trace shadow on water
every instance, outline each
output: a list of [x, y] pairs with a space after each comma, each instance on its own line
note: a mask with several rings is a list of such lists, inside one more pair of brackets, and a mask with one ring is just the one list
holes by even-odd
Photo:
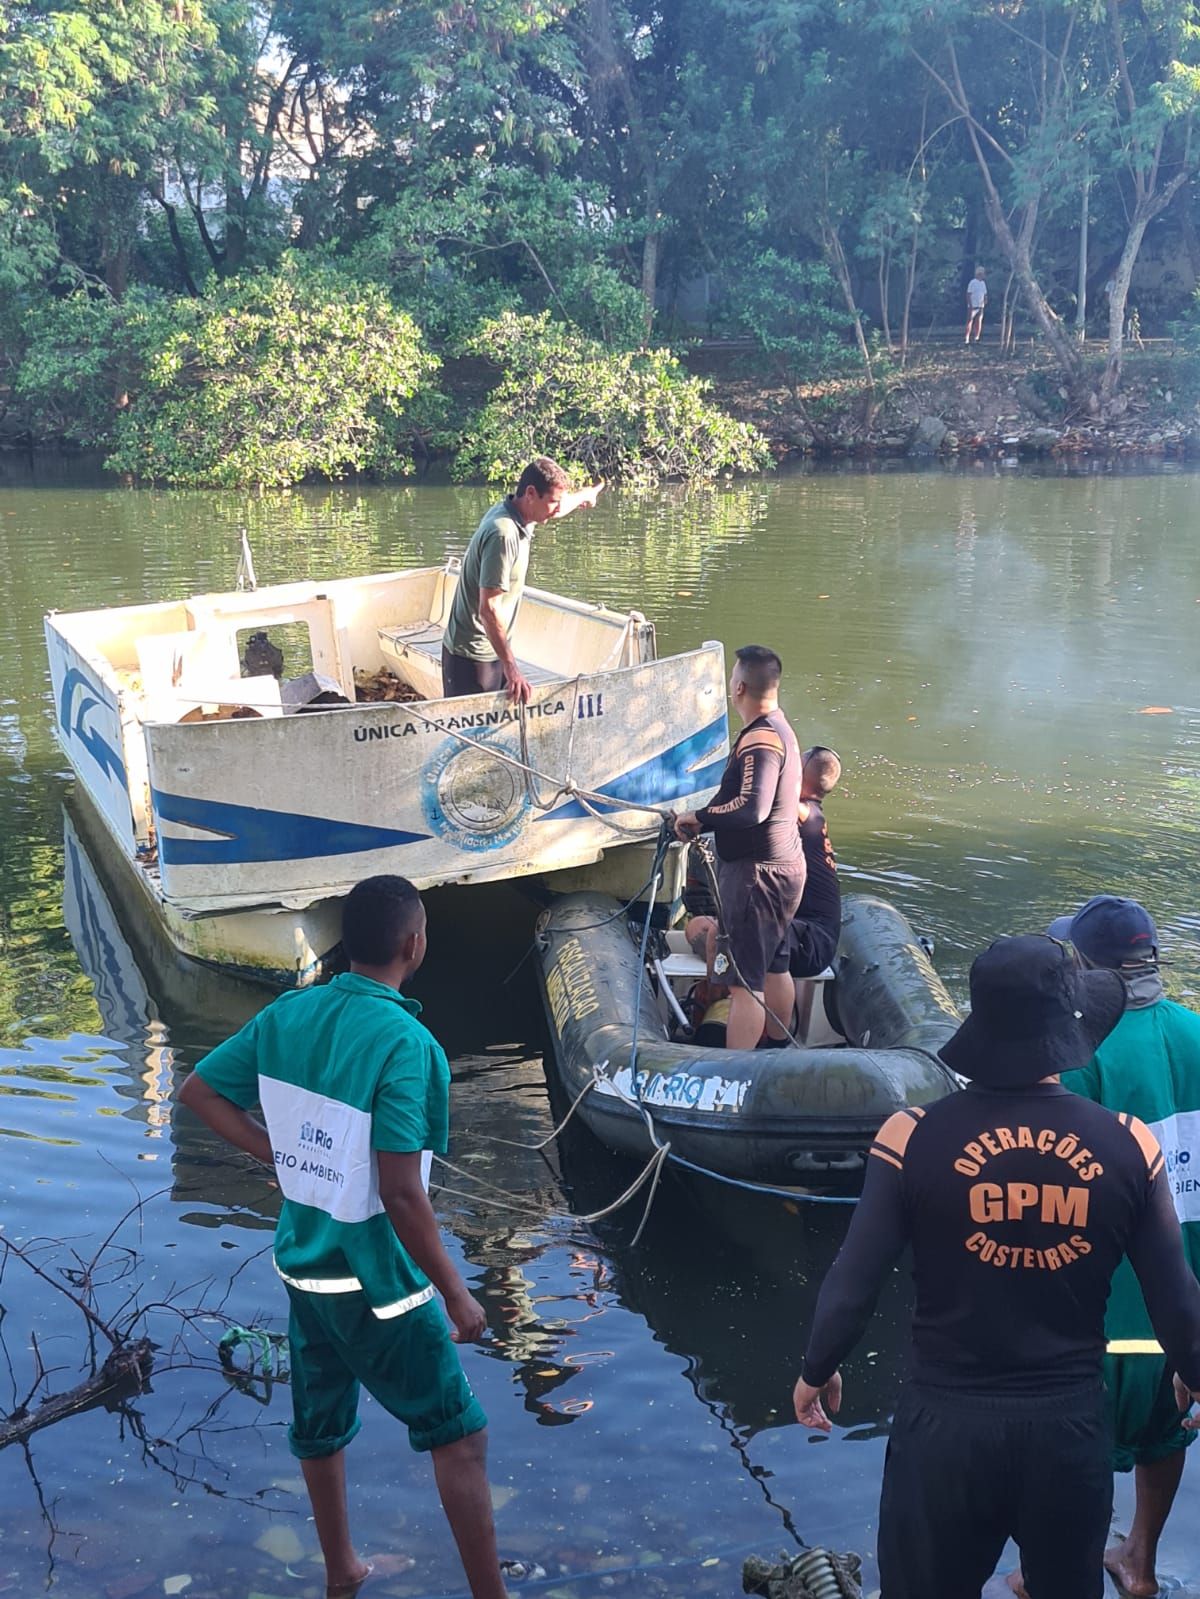
[[[788, 1436], [788, 1397], [813, 1293], [845, 1220], [790, 1217], [798, 1247], [745, 1248], [777, 1228], [723, 1195], [719, 1209], [671, 1182], [658, 1193], [642, 1241], [631, 1244], [641, 1204], [590, 1228], [577, 1213], [612, 1203], [629, 1174], [581, 1130], [537, 1150], [555, 1128], [540, 1064], [543, 1025], [528, 963], [506, 984], [526, 945], [537, 907], [520, 895], [497, 892], [478, 916], [431, 896], [431, 957], [420, 986], [428, 1020], [453, 1047], [453, 1149], [435, 1174], [434, 1202], [463, 1269], [488, 1311], [489, 1334], [464, 1359], [492, 1419], [492, 1459], [504, 1548], [545, 1566], [557, 1587], [727, 1593], [741, 1552], [817, 1535], [796, 1520], [796, 1502], [762, 1438]], [[93, 1503], [78, 1451], [103, 1452], [123, 1484], [141, 1482], [142, 1514], [163, 1542], [146, 1593], [168, 1572], [205, 1573], [202, 1594], [278, 1593], [283, 1561], [312, 1586], [315, 1543], [283, 1437], [287, 1392], [241, 1392], [196, 1370], [166, 1371], [122, 1414], [77, 1417], [41, 1435], [35, 1455], [46, 1494], [77, 1519]], [[179, 959], [151, 929], [122, 912], [69, 815], [65, 820], [64, 895], [70, 932], [93, 988], [108, 1046], [136, 1068], [112, 1083], [119, 1098], [145, 1103], [141, 1062], [156, 1048], [173, 1074], [270, 999], [266, 992]], [[147, 1188], [139, 1248], [141, 1271], [157, 1284], [171, 1277], [171, 1251], [186, 1244], [188, 1277], [244, 1323], [281, 1330], [283, 1309], [265, 1251], [279, 1199], [265, 1175], [182, 1112], [169, 1124], [171, 1189]], [[394, 1426], [369, 1404], [351, 1465], [377, 1537], [414, 1552], [420, 1571], [386, 1590], [411, 1596], [460, 1586], [420, 1463], [396, 1462]], [[92, 1579], [133, 1595], [147, 1564], [88, 1511], [87, 1550]], [[874, 1439], [885, 1412], [888, 1365], [879, 1356], [848, 1410], [851, 1436]], [[169, 1496], [202, 1489], [209, 1535], [171, 1518]], [[34, 1496], [23, 1513], [62, 1538], [62, 1508], [42, 1514]], [[36, 1296], [20, 1301], [21, 1315], [49, 1324], [54, 1306]], [[115, 1148], [102, 1157], [128, 1169], [128, 1154]], [[211, 1537], [231, 1553], [214, 1562]]]

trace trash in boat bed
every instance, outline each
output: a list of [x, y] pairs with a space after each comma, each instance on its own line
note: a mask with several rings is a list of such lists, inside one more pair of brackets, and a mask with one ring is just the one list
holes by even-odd
[[409, 684], [403, 681], [385, 667], [371, 672], [361, 668], [354, 671], [356, 698], [358, 702], [416, 702], [422, 696]]

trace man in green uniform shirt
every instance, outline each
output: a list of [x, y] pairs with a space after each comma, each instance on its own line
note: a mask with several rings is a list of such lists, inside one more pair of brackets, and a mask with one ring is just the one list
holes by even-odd
[[[342, 942], [352, 968], [325, 986], [287, 992], [198, 1064], [177, 1097], [228, 1141], [273, 1169], [284, 1198], [274, 1242], [274, 1264], [288, 1291], [293, 1417], [288, 1443], [302, 1466], [325, 1564], [328, 1599], [348, 1599], [373, 1570], [355, 1551], [348, 1524], [344, 1453], [359, 1428], [357, 1405], [360, 1384], [407, 1427], [412, 1448], [431, 1453], [436, 1483], [474, 1599], [505, 1599], [486, 1471], [486, 1418], [466, 1379], [454, 1344], [476, 1340], [485, 1329], [485, 1317], [444, 1248], [426, 1190], [432, 1153], [446, 1151], [449, 1071], [444, 1053], [399, 989], [423, 962], [426, 946], [424, 907], [411, 882], [396, 876], [376, 876], [357, 885], [345, 899]], [[453, 1331], [433, 1297], [440, 1291]]]
[[[1200, 1015], [1165, 998], [1158, 968], [1158, 934], [1149, 913], [1135, 900], [1103, 895], [1088, 901], [1075, 915], [1059, 918], [1049, 930], [1052, 936], [1070, 941], [1082, 966], [1115, 969], [1127, 983], [1126, 1012], [1085, 1068], [1064, 1076], [1062, 1085], [1114, 1111], [1131, 1113], [1146, 1123], [1162, 1148], [1168, 1181], [1192, 1271], [1200, 1276]], [[1137, 1599], [1148, 1599], [1160, 1589], [1155, 1570], [1158, 1543], [1182, 1477], [1185, 1449], [1195, 1434], [1183, 1428], [1172, 1390], [1172, 1371], [1161, 1353], [1109, 1353], [1106, 1374], [1115, 1430], [1114, 1469], [1135, 1471], [1136, 1509], [1128, 1538], [1106, 1552], [1105, 1565], [1123, 1590]], [[1115, 1274], [1106, 1317], [1106, 1334], [1111, 1346], [1155, 1343], [1141, 1290], [1127, 1260]]]
[[523, 470], [514, 493], [490, 508], [481, 521], [464, 555], [458, 584], [444, 632], [442, 655], [443, 692], [446, 698], [499, 691], [503, 685], [513, 702], [526, 703], [532, 691], [517, 662], [511, 639], [525, 584], [533, 536], [539, 524], [566, 516], [576, 509], [593, 507], [604, 485], [601, 481], [574, 492], [564, 469], [549, 458], [537, 457]]

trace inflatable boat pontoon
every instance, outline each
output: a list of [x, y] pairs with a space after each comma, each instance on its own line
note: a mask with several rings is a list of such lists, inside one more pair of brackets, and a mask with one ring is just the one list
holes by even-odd
[[618, 901], [596, 893], [577, 893], [559, 899], [539, 920], [539, 969], [554, 1052], [546, 1065], [595, 1137], [618, 1153], [646, 1157], [657, 1141], [670, 1144], [673, 1156], [721, 1176], [775, 1186], [817, 1186], [860, 1176], [870, 1144], [883, 1121], [900, 1108], [932, 1102], [957, 1089], [958, 1081], [936, 1054], [962, 1020], [927, 954], [900, 911], [876, 897], [848, 896], [844, 902], [842, 934], [834, 964], [799, 1001], [798, 1014], [810, 1013], [795, 1047], [751, 1052], [706, 1048], [691, 1042], [683, 1000], [705, 971], [680, 932], [651, 932], [643, 970], [640, 928], [629, 925]]

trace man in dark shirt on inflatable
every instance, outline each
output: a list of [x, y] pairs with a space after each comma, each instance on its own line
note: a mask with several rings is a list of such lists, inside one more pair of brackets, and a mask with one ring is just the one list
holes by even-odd
[[1105, 1308], [1111, 1277], [1126, 1253], [1137, 1273], [1154, 1329], [1175, 1370], [1181, 1410], [1200, 1392], [1200, 1286], [1187, 1264], [1159, 1145], [1137, 1117], [1114, 1114], [1063, 1089], [1057, 1074], [1086, 1065], [1125, 1010], [1125, 986], [1115, 971], [1078, 969], [1061, 943], [1040, 935], [996, 940], [971, 966], [971, 1015], [940, 1053], [947, 1064], [971, 1081], [963, 1092], [889, 1118], [872, 1147], [863, 1194], [840, 1253], [823, 1284], [794, 1404], [801, 1425], [827, 1432], [842, 1398], [838, 1365], [866, 1329], [884, 1278], [910, 1244], [916, 1293], [909, 1378], [894, 1417], [884, 1473], [878, 1532], [881, 1599], [977, 1599], [1010, 1535], [1019, 1544], [1029, 1599], [1101, 1599], [1113, 1492], [1104, 1382]]
[[795, 979], [811, 978], [824, 970], [834, 958], [841, 930], [841, 893], [835, 857], [823, 809], [823, 801], [840, 779], [842, 768], [837, 752], [822, 746], [814, 746], [804, 752], [798, 826], [806, 865], [805, 891], [789, 932], [789, 970]]
[[717, 792], [708, 806], [676, 818], [676, 835], [687, 840], [712, 830], [716, 843], [721, 920], [729, 945], [731, 995], [726, 1047], [753, 1050], [762, 1034], [765, 1020], [774, 1015], [783, 1027], [790, 1021], [795, 991], [788, 970], [788, 930], [804, 893], [805, 867], [797, 824], [801, 779], [799, 743], [777, 703], [782, 666], [778, 654], [762, 645], [738, 648], [729, 693], [744, 726], [735, 741]]

